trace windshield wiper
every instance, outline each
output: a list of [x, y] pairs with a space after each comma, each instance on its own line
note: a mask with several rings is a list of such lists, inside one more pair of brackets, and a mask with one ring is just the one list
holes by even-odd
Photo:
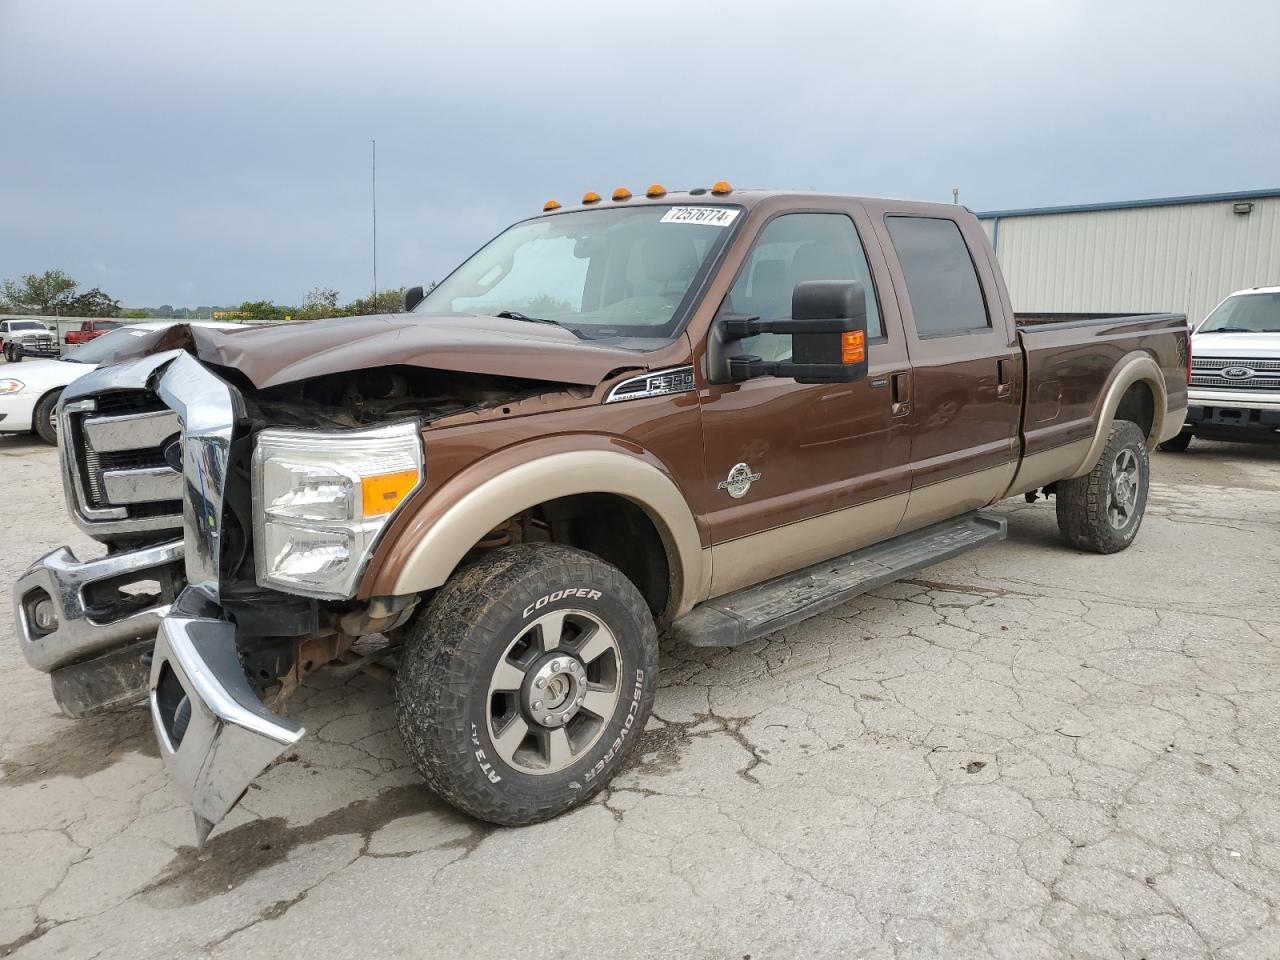
[[495, 317], [520, 321], [527, 322], [549, 324], [559, 326], [563, 326], [557, 321], [545, 318], [532, 317], [517, 311], [509, 310], [505, 310], [494, 314]]
[[1256, 332], [1269, 332], [1267, 331], [1255, 331], [1249, 328], [1230, 326], [1226, 326], [1210, 330], [1200, 331], [1206, 333], [1222, 333], [1247, 332], [1251, 333]]

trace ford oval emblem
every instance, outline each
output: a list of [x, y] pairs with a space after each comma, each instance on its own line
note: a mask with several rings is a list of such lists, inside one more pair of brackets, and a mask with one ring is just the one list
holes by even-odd
[[1221, 375], [1225, 378], [1236, 380], [1243, 380], [1252, 378], [1256, 373], [1253, 369], [1243, 366], [1236, 365], [1227, 367], [1221, 370]]
[[167, 465], [173, 470], [178, 473], [183, 473], [183, 457], [182, 444], [180, 439], [175, 439], [164, 446], [163, 453], [163, 457]]

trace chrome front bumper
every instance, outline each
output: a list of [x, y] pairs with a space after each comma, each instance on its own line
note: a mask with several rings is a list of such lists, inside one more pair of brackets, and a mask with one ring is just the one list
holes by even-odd
[[250, 687], [237, 654], [235, 627], [226, 621], [174, 611], [161, 622], [152, 662], [150, 681], [150, 707], [163, 762], [169, 775], [193, 809], [198, 845], [239, 801], [251, 782], [270, 764], [305, 735], [304, 727], [267, 709]]
[[[13, 592], [13, 613], [22, 652], [30, 667], [53, 675], [53, 694], [66, 715], [79, 717], [107, 708], [142, 700], [146, 693], [146, 673], [135, 666], [126, 650], [135, 646], [138, 657], [145, 653], [173, 599], [182, 570], [183, 542], [175, 541], [79, 563], [70, 549], [62, 546], [39, 559], [18, 579]], [[148, 592], [131, 594], [130, 588]]]

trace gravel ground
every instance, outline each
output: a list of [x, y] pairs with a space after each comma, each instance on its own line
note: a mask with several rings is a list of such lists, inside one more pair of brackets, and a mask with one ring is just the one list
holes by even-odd
[[9, 586], [32, 558], [65, 542], [89, 556], [93, 546], [65, 519], [53, 451], [27, 438], [0, 437], [0, 467], [0, 859], [0, 956], [117, 958], [342, 956], [838, 958], [1280, 957], [1280, 655], [1276, 573], [1280, 559], [1280, 449], [1197, 443], [1187, 455], [1155, 455], [1149, 515], [1133, 549], [1111, 558], [1074, 553], [1057, 542], [1052, 505], [1007, 504], [1010, 540], [946, 563], [772, 637], [729, 652], [664, 646], [664, 686], [634, 762], [596, 802], [551, 823], [515, 831], [468, 822], [424, 791], [398, 745], [389, 690], [368, 679], [315, 674], [290, 706], [310, 732], [295, 754], [269, 771], [201, 853], [191, 848], [191, 817], [164, 778], [144, 710], [76, 722], [58, 716], [45, 678], [24, 666], [8, 618]]

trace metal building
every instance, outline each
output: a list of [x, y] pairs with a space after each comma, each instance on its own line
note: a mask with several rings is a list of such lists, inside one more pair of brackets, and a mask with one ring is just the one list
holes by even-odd
[[1280, 284], [1280, 193], [1277, 189], [1080, 205], [996, 211], [978, 214], [995, 248], [1007, 282], [1015, 311], [1022, 313], [1082, 313], [1181, 312], [1196, 324], [1227, 294], [1246, 287]]

